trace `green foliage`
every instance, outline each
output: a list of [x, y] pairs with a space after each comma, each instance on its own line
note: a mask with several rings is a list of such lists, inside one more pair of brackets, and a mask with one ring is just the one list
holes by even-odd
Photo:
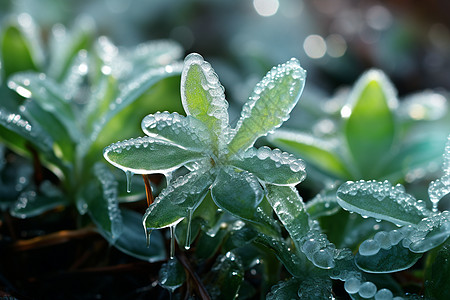
[[15, 194], [16, 201], [2, 197], [2, 208], [7, 209], [14, 217], [27, 218], [39, 215], [57, 207], [75, 205], [81, 215], [88, 214], [102, 235], [112, 244], [126, 253], [150, 261], [161, 260], [165, 257], [161, 235], [155, 235], [154, 241], [160, 248], [145, 249], [145, 236], [136, 225], [136, 215], [119, 207], [118, 183], [114, 175], [103, 163], [101, 153], [104, 143], [111, 143], [121, 136], [136, 131], [131, 124], [121, 131], [116, 124], [127, 119], [129, 115], [138, 113], [142, 108], [155, 109], [152, 86], [159, 82], [155, 90], [168, 90], [173, 81], [161, 81], [181, 73], [181, 64], [177, 61], [182, 51], [178, 45], [169, 41], [158, 41], [140, 45], [135, 49], [119, 49], [105, 37], [95, 38], [96, 30], [91, 19], [79, 18], [70, 30], [59, 24], [49, 34], [48, 56], [44, 56], [40, 30], [27, 15], [20, 15], [18, 20], [13, 19], [3, 27], [1, 38], [2, 83], [0, 90], [3, 96], [0, 111], [0, 124], [1, 140], [11, 149], [34, 160], [35, 167], [50, 169], [57, 178], [57, 182], [33, 180], [22, 176], [17, 179], [29, 183]]
[[[356, 299], [417, 299], [420, 291], [431, 299], [448, 299], [449, 263], [450, 212], [441, 210], [444, 198], [450, 191], [450, 135], [444, 151], [443, 174], [429, 184], [428, 199], [418, 200], [407, 191], [410, 187], [389, 182], [414, 183], [415, 174], [438, 160], [448, 128], [447, 103], [441, 94], [427, 92], [398, 103], [394, 89], [381, 71], [370, 71], [364, 74], [334, 113], [323, 110], [319, 116], [335, 126], [335, 131], [317, 134], [277, 129], [288, 119], [303, 90], [306, 74], [296, 58], [274, 67], [255, 87], [234, 128], [230, 126], [224, 89], [212, 67], [198, 54], [187, 55], [183, 65], [177, 61], [182, 51], [177, 45], [167, 41], [153, 42], [130, 49], [118, 48], [105, 37], [96, 38], [93, 23], [81, 18], [70, 31], [57, 26], [49, 35], [49, 55], [44, 57], [38, 29], [33, 23], [12, 21], [3, 28], [1, 39], [2, 79], [0, 91], [3, 101], [0, 109], [1, 159], [11, 150], [23, 156], [15, 161], [0, 161], [0, 208], [19, 218], [30, 218], [62, 206], [76, 207], [81, 216], [86, 214], [109, 243], [128, 255], [150, 262], [164, 261], [159, 271], [159, 285], [178, 296], [220, 299], [333, 299], [341, 296]], [[305, 162], [291, 154], [264, 146], [256, 148], [254, 142], [275, 130], [268, 141], [302, 157], [311, 168], [312, 177], [317, 180], [355, 180], [328, 186], [307, 202], [301, 197], [306, 171]], [[144, 199], [144, 185], [149, 205], [144, 216], [120, 203]], [[167, 99], [174, 95], [174, 85], [181, 85], [181, 101], [155, 102], [156, 98]], [[127, 174], [120, 178], [100, 160], [102, 148], [104, 159]], [[148, 183], [149, 175], [164, 174], [163, 184]], [[140, 120], [145, 137], [137, 137], [139, 127], [132, 124]], [[38, 180], [38, 168], [53, 175]], [[411, 290], [410, 277], [423, 286]], [[136, 181], [135, 173], [143, 175], [144, 183]], [[170, 238], [168, 256], [165, 243], [170, 233]], [[158, 197], [153, 200], [150, 191]]]
[[[431, 165], [439, 162], [440, 149], [442, 149], [450, 124], [450, 116], [445, 95], [436, 92], [426, 91], [412, 95], [398, 102], [394, 87], [384, 73], [378, 70], [370, 70], [361, 76], [349, 93], [339, 93], [329, 101], [304, 104], [314, 114], [314, 121], [303, 126], [305, 130], [293, 129], [280, 129], [268, 137], [269, 143], [293, 153], [306, 160], [309, 166], [317, 172], [309, 174], [317, 181], [323, 181], [323, 176], [334, 180], [385, 179], [393, 182], [412, 181], [424, 177], [424, 171]], [[299, 112], [298, 119], [305, 118]]]

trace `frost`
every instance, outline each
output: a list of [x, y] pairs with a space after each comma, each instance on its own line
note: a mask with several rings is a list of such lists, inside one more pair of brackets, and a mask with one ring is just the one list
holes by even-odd
[[433, 204], [433, 211], [437, 213], [437, 207], [440, 200], [446, 195], [450, 192], [450, 134], [448, 137], [443, 156], [444, 158], [443, 166], [442, 167], [444, 175], [440, 178], [430, 183], [428, 190], [429, 197]]
[[388, 221], [397, 224], [407, 225], [408, 224], [417, 224], [423, 218], [431, 215], [431, 213], [426, 207], [423, 201], [418, 201], [412, 196], [406, 193], [403, 186], [399, 184], [393, 187], [388, 181], [381, 182], [360, 180], [356, 182], [346, 182], [339, 188], [337, 193], [338, 197], [338, 202], [344, 209], [359, 213], [364, 216], [369, 216], [374, 218]]

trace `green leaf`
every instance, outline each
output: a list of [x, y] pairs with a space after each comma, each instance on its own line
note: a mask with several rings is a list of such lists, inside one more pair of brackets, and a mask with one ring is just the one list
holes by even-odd
[[212, 171], [199, 170], [187, 174], [187, 175], [176, 178], [167, 188], [163, 190], [147, 210], [144, 216], [144, 225], [148, 230], [162, 228], [175, 225], [183, 219], [185, 218], [198, 207], [206, 195], [213, 181]]
[[280, 185], [295, 185], [302, 181], [306, 176], [305, 167], [303, 161], [295, 158], [295, 157], [285, 152], [282, 152], [278, 149], [272, 150], [268, 147], [264, 147], [257, 149], [252, 147], [238, 156], [238, 155], [233, 156], [229, 161], [230, 164], [238, 168], [249, 172], [256, 176], [261, 180], [265, 182]]
[[340, 156], [336, 154], [338, 152], [337, 147], [337, 143], [332, 141], [326, 141], [304, 133], [289, 131], [280, 129], [268, 136], [269, 141], [276, 146], [295, 154], [304, 159], [308, 163], [310, 163], [322, 170], [333, 175], [333, 176], [344, 179], [349, 179], [354, 177], [346, 167], [345, 164]]
[[64, 78], [64, 76], [68, 70], [73, 59], [81, 49], [87, 50], [92, 42], [95, 31], [95, 23], [92, 18], [85, 16], [76, 18], [75, 23], [71, 29], [67, 30], [64, 26], [60, 24], [54, 27], [51, 33], [50, 40], [50, 56], [49, 54], [50, 64], [48, 68], [48, 75], [59, 81]]
[[27, 20], [28, 26], [24, 27], [20, 25], [20, 22], [7, 25], [7, 27], [3, 29], [0, 43], [1, 43], [1, 59], [4, 78], [6, 79], [11, 75], [17, 72], [28, 70], [37, 70], [38, 66], [41, 62], [42, 57], [39, 54], [40, 47], [38, 42], [36, 30], [34, 22], [31, 20]]
[[355, 259], [356, 265], [362, 270], [366, 272], [373, 273], [389, 273], [404, 270], [409, 268], [417, 262], [422, 256], [422, 254], [413, 253], [399, 243], [399, 244], [393, 246], [388, 250], [384, 249], [380, 249], [376, 254], [368, 256], [364, 256], [359, 253], [356, 254]]
[[337, 202], [336, 189], [332, 189], [330, 190], [323, 190], [312, 199], [306, 203], [306, 210], [309, 215], [312, 219], [316, 219], [323, 216], [328, 216], [336, 214], [340, 209], [340, 207]]
[[210, 273], [209, 277], [205, 281], [208, 291], [213, 299], [228, 300], [236, 299], [241, 285], [244, 279], [244, 271], [241, 260], [232, 252], [227, 252], [226, 254], [218, 258]]
[[158, 113], [147, 115], [142, 121], [141, 126], [144, 133], [153, 138], [167, 140], [173, 143], [181, 146], [185, 148], [197, 151], [204, 151], [210, 148], [211, 142], [209, 138], [208, 130], [203, 123], [191, 116], [184, 117], [177, 113], [159, 112]]
[[182, 73], [181, 84], [181, 98], [184, 109], [187, 115], [191, 115], [205, 124], [209, 131], [213, 142], [213, 146], [217, 154], [218, 149], [222, 148], [224, 140], [223, 136], [228, 126], [228, 102], [225, 100], [224, 89], [220, 83], [217, 75], [214, 71], [209, 63], [204, 61], [203, 57], [196, 53], [192, 53], [185, 58], [185, 66]]
[[357, 182], [347, 182], [341, 185], [337, 191], [338, 201], [340, 206], [347, 210], [358, 213], [364, 216], [369, 216], [376, 219], [385, 220], [399, 225], [417, 224], [424, 218], [431, 215], [431, 212], [426, 208], [424, 203], [418, 201], [412, 196], [406, 193], [403, 186], [399, 184], [394, 187], [387, 181], [381, 182], [361, 180]]
[[266, 300], [277, 300], [282, 299], [291, 300], [300, 299], [298, 295], [298, 290], [300, 286], [301, 282], [302, 281], [294, 277], [287, 280], [289, 281], [284, 281], [280, 282], [272, 287], [270, 293], [266, 295]]
[[325, 300], [334, 299], [332, 292], [332, 283], [329, 278], [315, 277], [310, 277], [302, 282], [299, 287], [298, 294], [299, 298], [303, 300], [303, 299], [308, 300]]
[[118, 203], [118, 192], [117, 188], [118, 184], [113, 175], [103, 163], [97, 163], [93, 168], [93, 172], [101, 186], [95, 185], [95, 188], [99, 188], [99, 192], [90, 191], [89, 195], [85, 195], [89, 199], [84, 199], [88, 206], [88, 210], [89, 214], [99, 228], [100, 226], [104, 232], [109, 235], [113, 241], [117, 240], [122, 233], [123, 229], [122, 218]]
[[447, 242], [437, 253], [431, 266], [427, 270], [426, 274], [425, 289], [425, 295], [433, 299], [441, 300], [445, 300], [450, 298], [450, 289], [444, 287], [450, 287], [450, 242]]
[[75, 143], [70, 137], [64, 125], [56, 118], [54, 114], [45, 110], [32, 99], [27, 99], [22, 108], [23, 114], [30, 122], [32, 124], [38, 124], [49, 137], [54, 141], [53, 146], [53, 151], [58, 158], [66, 161], [67, 162], [73, 162], [75, 158]]
[[151, 238], [149, 247], [148, 245], [147, 247], [146, 234], [142, 225], [142, 215], [134, 211], [126, 209], [121, 209], [123, 228], [122, 233], [118, 239], [113, 243], [116, 248], [127, 254], [142, 260], [150, 262], [158, 262], [166, 259], [166, 252], [164, 239], [160, 231], [156, 231], [152, 232]]
[[186, 275], [183, 266], [179, 263], [177, 259], [171, 258], [168, 262], [163, 264], [159, 272], [159, 281], [161, 286], [166, 289], [173, 293], [176, 289], [182, 285], [186, 280]]
[[240, 218], [252, 221], [254, 218], [255, 212], [264, 195], [263, 191], [256, 177], [247, 171], [240, 172], [229, 167], [223, 167], [218, 170], [217, 178], [212, 187], [211, 193], [213, 199], [217, 206]]
[[252, 146], [257, 138], [264, 135], [277, 128], [285, 121], [289, 118], [289, 114], [298, 101], [304, 87], [306, 72], [300, 65], [299, 61], [294, 58], [284, 64], [276, 66], [270, 71], [266, 75], [256, 86], [249, 100], [243, 107], [240, 118], [236, 126], [236, 134], [228, 145], [229, 153], [233, 155]]
[[302, 247], [300, 243], [309, 231], [309, 217], [306, 211], [305, 206], [300, 196], [295, 188], [290, 186], [284, 187], [285, 186], [266, 185], [267, 193], [267, 198], [278, 217], [299, 249]]
[[363, 75], [356, 84], [349, 99], [349, 103], [342, 109], [341, 113], [345, 120], [344, 125], [344, 131], [347, 144], [363, 178], [372, 178], [377, 177], [379, 167], [387, 153], [390, 151], [395, 135], [395, 122], [392, 110], [396, 107], [397, 103], [396, 97], [392, 85], [381, 71], [371, 70]]
[[3, 129], [2, 138], [7, 138], [7, 141], [15, 145], [20, 149], [25, 149], [24, 142], [21, 138], [23, 138], [31, 143], [44, 153], [49, 154], [53, 152], [53, 142], [50, 136], [37, 125], [31, 123], [27, 120], [23, 118], [20, 114], [12, 113], [0, 107], [0, 124]]
[[151, 137], [139, 137], [141, 138], [131, 139], [115, 143], [110, 145], [104, 149], [104, 156], [106, 160], [115, 166], [123, 170], [138, 174], [166, 173], [174, 170], [187, 163], [204, 158], [205, 154], [185, 149], [179, 146], [166, 141], [155, 139]]
[[17, 93], [26, 98], [31, 98], [45, 110], [54, 115], [64, 126], [73, 141], [78, 141], [81, 136], [80, 130], [77, 126], [74, 111], [64, 90], [55, 82], [44, 74], [42, 74], [28, 72], [14, 74], [8, 83], [8, 87], [16, 91]]
[[59, 206], [65, 206], [69, 204], [69, 200], [65, 197], [59, 189], [53, 185], [49, 181], [45, 181], [40, 185], [39, 191], [31, 190], [26, 191], [20, 194], [20, 195], [16, 202], [11, 206], [10, 211], [11, 215], [15, 217], [24, 219], [36, 216], [53, 209]]

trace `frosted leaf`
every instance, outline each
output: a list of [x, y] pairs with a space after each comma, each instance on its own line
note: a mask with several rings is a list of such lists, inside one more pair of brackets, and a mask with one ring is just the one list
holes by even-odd
[[450, 236], [450, 212], [446, 211], [441, 213], [422, 220], [416, 227], [414, 231], [413, 231], [405, 237], [408, 241], [408, 248], [412, 251], [416, 253], [423, 253], [428, 251], [438, 246], [447, 240]]
[[115, 166], [125, 171], [129, 171], [136, 174], [143, 174], [166, 173], [172, 171], [189, 162], [203, 159], [206, 156], [202, 153], [186, 149], [172, 143], [150, 137], [141, 137], [139, 138], [126, 140], [115, 143], [108, 146], [104, 149], [103, 154], [106, 160]]
[[410, 224], [417, 224], [424, 218], [432, 214], [425, 206], [422, 202], [417, 201], [414, 197], [406, 193], [403, 186], [399, 185], [393, 186], [387, 181], [381, 182], [361, 180], [357, 182], [349, 181], [340, 186], [337, 193], [339, 205], [347, 210], [358, 213], [364, 216], [369, 216], [376, 219], [385, 220], [397, 224], [405, 225]]
[[211, 194], [216, 205], [225, 210], [238, 217], [249, 220], [253, 220], [257, 206], [261, 202], [264, 195], [263, 190], [256, 177], [252, 174], [246, 171], [241, 172], [229, 167], [224, 167], [219, 169], [216, 180], [212, 187]]
[[238, 156], [236, 155], [231, 158], [228, 163], [240, 169], [248, 171], [258, 177], [261, 181], [278, 185], [295, 185], [302, 181], [306, 177], [305, 166], [303, 161], [286, 152], [282, 152], [278, 149], [271, 150], [269, 147], [262, 147], [258, 149], [252, 147]]
[[306, 211], [305, 206], [300, 196], [293, 186], [285, 186], [266, 185], [267, 193], [267, 198], [273, 209], [284, 226], [289, 233], [294, 242], [300, 246], [300, 242], [307, 234], [310, 228], [309, 223], [309, 217]]
[[12, 131], [26, 139], [38, 147], [41, 151], [49, 153], [53, 151], [53, 141], [50, 136], [39, 127], [40, 126], [30, 124], [28, 120], [24, 119], [20, 114], [11, 113], [0, 107], [0, 125]]
[[151, 68], [129, 79], [121, 84], [120, 92], [113, 101], [109, 104], [108, 111], [96, 123], [93, 127], [97, 134], [103, 127], [107, 123], [119, 112], [123, 109], [128, 106], [145, 92], [152, 86], [159, 81], [165, 78], [172, 76], [181, 72], [182, 67], [182, 63], [173, 63], [167, 66], [171, 68], [163, 67]]
[[322, 234], [311, 224], [303, 202], [300, 196], [293, 186], [287, 186], [266, 185], [267, 193], [267, 198], [278, 217], [285, 227], [291, 237], [297, 248], [301, 250], [311, 262], [313, 262], [318, 268], [329, 269], [335, 267], [335, 246], [327, 240], [326, 236]]
[[[118, 200], [118, 192], [117, 188], [118, 184], [113, 175], [104, 164], [100, 163], [94, 164], [94, 174], [100, 182], [103, 196], [102, 199], [96, 199], [88, 204], [90, 213], [99, 225], [110, 234], [113, 241], [119, 238], [122, 233], [123, 227], [121, 212], [120, 212]], [[108, 216], [107, 221], [102, 217], [106, 215]]]
[[130, 50], [126, 51], [123, 56], [127, 61], [133, 61], [134, 66], [149, 67], [160, 66], [164, 66], [168, 65], [174, 61], [179, 59], [183, 54], [184, 50], [179, 44], [174, 41], [168, 40], [157, 40], [140, 44]]
[[65, 128], [70, 135], [73, 141], [78, 141], [81, 136], [80, 128], [78, 128], [75, 119], [75, 114], [69, 102], [70, 99], [63, 90], [53, 79], [41, 74], [30, 72], [25, 72], [12, 75], [7, 86], [26, 98], [31, 98], [39, 104], [41, 108], [47, 111], [56, 117]]
[[312, 199], [306, 203], [306, 209], [308, 213], [312, 219], [316, 219], [322, 216], [327, 216], [332, 215], [336, 213], [341, 209], [337, 202], [336, 191], [335, 189], [327, 191], [323, 190]]
[[220, 83], [217, 75], [212, 68], [210, 64], [204, 61], [203, 57], [196, 53], [192, 53], [185, 58], [185, 63], [181, 79], [181, 97], [183, 106], [186, 113], [194, 117], [204, 123], [210, 132], [216, 154], [218, 156], [219, 149], [223, 149], [225, 141], [223, 135], [229, 125], [228, 114], [228, 103], [225, 98], [224, 89]]
[[62, 80], [61, 85], [64, 91], [66, 99], [71, 99], [78, 103], [85, 104], [87, 95], [83, 93], [85, 90], [80, 87], [83, 83], [83, 78], [88, 74], [90, 61], [89, 60], [88, 52], [85, 50], [80, 50], [73, 60], [70, 65], [67, 73]]
[[206, 195], [213, 181], [213, 177], [212, 170], [198, 170], [179, 177], [174, 180], [163, 190], [149, 207], [146, 212], [143, 219], [144, 228], [148, 230], [173, 226], [185, 218], [189, 216], [191, 210], [195, 210], [200, 204]]
[[266, 299], [267, 300], [277, 300], [281, 299], [292, 300], [298, 299], [298, 289], [301, 283], [301, 280], [297, 278], [294, 277], [286, 281], [282, 281], [277, 284], [272, 286], [271, 291], [267, 294]]
[[[310, 277], [303, 281], [302, 281], [298, 290], [298, 295], [300, 299], [310, 300], [325, 299], [333, 299], [332, 290], [332, 283], [329, 278], [317, 277]], [[282, 298], [285, 299], [287, 298]]]
[[444, 174], [441, 178], [431, 182], [428, 189], [428, 193], [431, 200], [433, 204], [433, 211], [437, 213], [437, 206], [439, 201], [446, 195], [450, 192], [450, 136], [448, 136], [447, 141], [445, 148], [443, 157], [444, 157], [443, 167], [442, 167]]
[[203, 123], [191, 116], [184, 117], [177, 113], [157, 112], [157, 113], [148, 115], [142, 120], [141, 125], [143, 131], [146, 134], [157, 139], [164, 139], [188, 149], [194, 149], [198, 151], [204, 151], [210, 147], [211, 143], [208, 130]]
[[240, 118], [236, 126], [236, 133], [229, 144], [228, 147], [230, 154], [235, 154], [242, 150], [246, 150], [253, 145], [257, 138], [266, 135], [278, 127], [289, 118], [289, 114], [298, 101], [303, 89], [305, 82], [306, 72], [300, 65], [299, 61], [293, 58], [287, 62], [272, 68], [260, 82], [256, 86], [248, 101], [243, 107]]

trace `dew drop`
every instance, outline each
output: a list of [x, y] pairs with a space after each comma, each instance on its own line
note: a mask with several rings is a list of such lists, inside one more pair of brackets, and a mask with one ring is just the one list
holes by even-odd
[[366, 282], [362, 284], [361, 285], [359, 289], [359, 295], [363, 298], [370, 298], [374, 296], [377, 291], [376, 285], [371, 282]]
[[359, 250], [360, 255], [367, 256], [369, 256], [374, 255], [378, 253], [380, 249], [380, 246], [378, 242], [374, 240], [370, 239], [366, 240], [360, 245]]
[[380, 290], [375, 294], [375, 300], [392, 300], [393, 298], [393, 293], [389, 290], [384, 288]]
[[344, 287], [346, 291], [350, 294], [354, 294], [358, 292], [361, 285], [360, 280], [359, 280], [356, 278], [351, 278], [346, 281], [345, 282]]
[[315, 252], [312, 258], [315, 265], [321, 268], [328, 269], [333, 268], [335, 265], [335, 261], [334, 261], [332, 253], [327, 249], [322, 249], [316, 252]]

